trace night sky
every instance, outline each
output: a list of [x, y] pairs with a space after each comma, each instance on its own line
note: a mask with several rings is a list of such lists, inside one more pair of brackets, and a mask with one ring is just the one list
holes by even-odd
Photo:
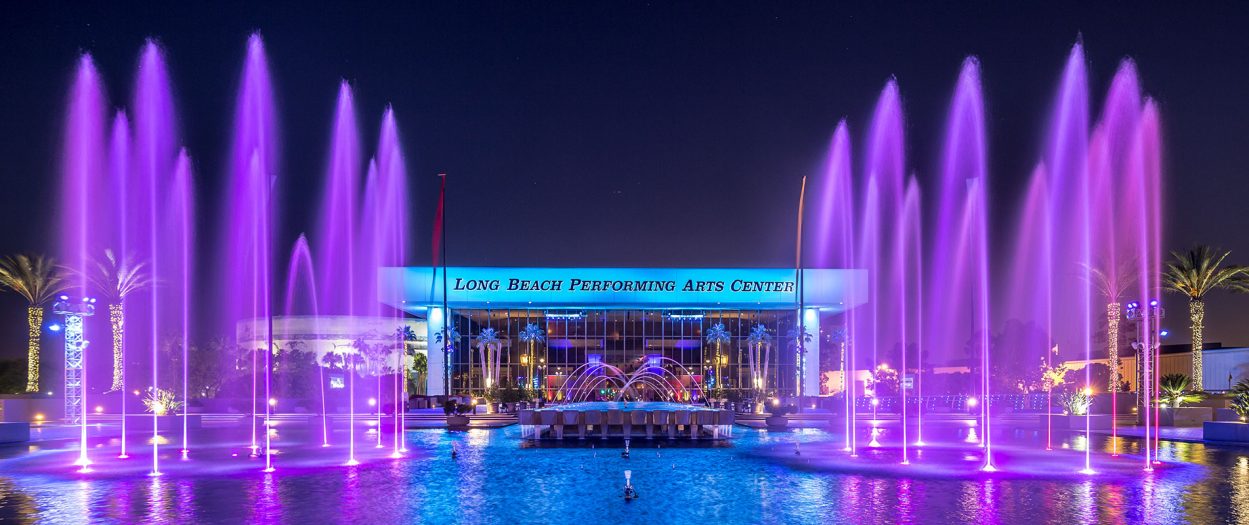
[[[234, 100], [246, 37], [259, 30], [266, 40], [281, 118], [284, 194], [284, 245], [314, 223], [338, 81], [345, 78], [353, 84], [367, 151], [373, 151], [382, 109], [389, 102], [397, 111], [413, 193], [413, 263], [427, 265], [438, 172], [448, 172], [449, 263], [465, 265], [636, 266], [792, 266], [794, 209], [800, 177], [816, 173], [837, 120], [848, 117], [861, 159], [861, 136], [879, 90], [890, 75], [898, 78], [907, 114], [908, 163], [924, 179], [932, 173], [947, 102], [964, 56], [979, 55], [988, 107], [994, 211], [1009, 214], [1039, 153], [1045, 116], [1070, 46], [1081, 35], [1086, 46], [1095, 111], [1121, 57], [1136, 59], [1145, 90], [1159, 101], [1163, 116], [1167, 187], [1166, 246], [1178, 249], [1201, 242], [1232, 249], [1234, 263], [1249, 264], [1249, 103], [1249, 3], [1208, 3], [1142, 8], [1131, 3], [1017, 8], [1015, 2], [994, 3], [992, 11], [932, 4], [845, 6], [823, 3], [727, 3], [453, 2], [419, 5], [203, 2], [172, 12], [151, 5], [98, 2], [85, 7], [45, 2], [0, 6], [0, 253], [52, 250], [44, 224], [54, 216], [57, 154], [69, 81], [79, 51], [93, 52], [115, 106], [128, 104], [139, 49], [146, 37], [158, 37], [168, 52], [182, 136], [194, 159], [202, 202], [214, 203], [225, 165]], [[1217, 292], [1207, 309], [1207, 340], [1249, 344], [1248, 297]], [[22, 301], [8, 294], [0, 303], [0, 357], [24, 352]], [[1177, 343], [1187, 340], [1179, 316], [1172, 316]]]

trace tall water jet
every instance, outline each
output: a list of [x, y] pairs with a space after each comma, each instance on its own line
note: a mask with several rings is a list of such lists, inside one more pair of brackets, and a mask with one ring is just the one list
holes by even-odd
[[[1091, 239], [1093, 266], [1090, 271], [1097, 292], [1094, 296], [1104, 303], [1108, 364], [1111, 373], [1107, 390], [1112, 397], [1112, 413], [1117, 413], [1117, 394], [1121, 383], [1118, 353], [1123, 299], [1138, 277], [1136, 260], [1145, 255], [1136, 244], [1137, 238], [1131, 231], [1119, 232], [1126, 225], [1129, 229], [1139, 222], [1145, 220], [1144, 209], [1130, 202], [1134, 183], [1128, 168], [1141, 109], [1141, 96], [1134, 65], [1126, 59], [1120, 66], [1107, 93], [1101, 116], [1090, 139], [1089, 158]], [[1112, 417], [1112, 453], [1117, 453], [1117, 424]]]
[[[176, 237], [179, 232], [169, 230], [166, 211], [172, 197], [170, 188], [177, 152], [172, 97], [162, 49], [153, 41], [148, 39], [141, 53], [135, 95], [134, 164], [138, 181], [142, 181], [146, 207], [138, 208], [142, 220], [146, 220], [146, 230], [138, 232], [129, 238], [136, 252], [147, 260], [157, 281], [172, 283], [180, 282]], [[169, 305], [178, 286], [176, 284], [167, 288], [151, 286], [148, 307], [151, 357], [151, 397], [160, 396], [159, 351], [162, 328], [180, 325], [179, 310]], [[152, 475], [159, 475], [159, 411], [153, 409], [152, 424]]]
[[[131, 255], [127, 235], [128, 185], [131, 174], [131, 142], [130, 125], [125, 111], [119, 109], [115, 115], [109, 141], [110, 188], [107, 193], [111, 207], [104, 224], [113, 225], [109, 245], [117, 247], [119, 256], [123, 261]], [[118, 293], [108, 306], [113, 341], [112, 380], [110, 391], [120, 392], [120, 446], [119, 459], [127, 459], [127, 429], [126, 330], [126, 294]]]
[[[1014, 245], [1010, 259], [1010, 271], [1006, 274], [1009, 295], [1004, 306], [1007, 322], [1018, 321], [1022, 327], [1036, 327], [1042, 331], [1042, 337], [1025, 340], [1023, 347], [1013, 350], [1026, 355], [1023, 362], [1033, 364], [1040, 360], [1047, 371], [1054, 367], [1050, 335], [1052, 331], [1052, 271], [1050, 199], [1047, 186], [1048, 175], [1043, 165], [1037, 165], [1033, 170], [1015, 227]], [[1045, 428], [1046, 450], [1052, 449], [1052, 386], [1043, 373], [1041, 385], [1046, 395]]]
[[[1088, 93], [1084, 54], [1081, 44], [1077, 43], [1073, 47], [1062, 75], [1057, 96], [1051, 113], [1044, 162], [1050, 178], [1047, 187], [1052, 198], [1050, 203], [1052, 271], [1051, 315], [1053, 331], [1051, 336], [1061, 355], [1065, 348], [1067, 355], [1080, 355], [1091, 360], [1092, 348], [1091, 274], [1092, 262], [1087, 149], [1089, 141]], [[1087, 453], [1082, 470], [1091, 472], [1090, 458]], [[1085, 434], [1088, 438], [1090, 424], [1086, 417]], [[1057, 286], [1057, 283], [1072, 283], [1071, 286]], [[1089, 367], [1085, 367], [1087, 388]]]
[[[822, 180], [823, 187], [818, 205], [817, 240], [816, 245], [817, 263], [820, 267], [853, 268], [856, 261], [854, 249], [856, 235], [851, 141], [847, 123], [844, 119], [838, 123], [832, 138]], [[855, 392], [853, 374], [855, 369], [851, 342], [855, 339], [847, 332], [854, 324], [851, 318], [856, 313], [852, 310], [844, 313], [842, 319], [844, 328], [836, 342], [840, 348], [840, 363], [842, 375], [843, 396], [845, 400], [845, 451], [853, 453], [855, 428], [854, 415], [854, 402]], [[848, 345], [852, 353], [847, 356]]]
[[923, 344], [925, 348], [948, 351], [970, 341], [979, 354], [978, 372], [981, 443], [985, 450], [984, 470], [993, 470], [989, 416], [991, 411], [990, 386], [989, 310], [986, 191], [988, 171], [983, 99], [979, 79], [979, 63], [973, 56], [963, 62], [947, 118], [941, 160], [935, 215], [935, 230], [930, 233], [933, 242], [927, 262], [932, 272], [926, 282], [930, 289], [925, 294], [928, 310], [925, 314], [928, 341]]
[[[331, 136], [324, 189], [321, 198], [321, 223], [318, 227], [315, 247], [319, 305], [317, 315], [328, 314], [348, 316], [349, 330], [354, 334], [357, 330], [353, 319], [363, 314], [362, 305], [367, 304], [361, 294], [367, 282], [356, 271], [360, 248], [358, 225], [361, 159], [358, 128], [355, 115], [352, 89], [344, 80], [339, 87]], [[348, 431], [354, 433], [354, 417], [348, 424]], [[354, 460], [354, 447], [349, 460]], [[326, 435], [323, 445], [329, 441]]]
[[[246, 58], [236, 102], [230, 163], [228, 168], [222, 234], [218, 253], [222, 254], [221, 281], [224, 285], [219, 310], [222, 314], [220, 328], [238, 337], [236, 327], [239, 320], [268, 318], [271, 314], [265, 308], [271, 293], [265, 277], [271, 272], [271, 224], [276, 204], [271, 197], [274, 180], [278, 173], [277, 129], [276, 114], [263, 41], [257, 33], [248, 39]], [[259, 352], [270, 353], [270, 349], [250, 348], [253, 355], [251, 405], [248, 413], [251, 419], [251, 450], [254, 455], [259, 449], [256, 433], [257, 403], [256, 378]], [[272, 334], [268, 332], [264, 340], [271, 341]]]
[[319, 290], [320, 312], [340, 315], [361, 313], [362, 298], [356, 294], [357, 285], [369, 283], [357, 276], [355, 261], [357, 254], [356, 230], [362, 162], [351, 86], [343, 81], [339, 88], [332, 133], [325, 186], [322, 193], [321, 220], [315, 240], [317, 279], [321, 286]]
[[[890, 79], [882, 90], [876, 104], [868, 130], [867, 149], [863, 174], [866, 179], [863, 213], [860, 223], [861, 235], [859, 257], [867, 264], [859, 267], [868, 269], [870, 301], [867, 305], [866, 317], [854, 335], [860, 343], [865, 342], [872, 352], [872, 373], [879, 373], [883, 351], [901, 347], [901, 311], [909, 307], [903, 294], [908, 277], [903, 270], [903, 263], [892, 240], [897, 232], [907, 171], [905, 153], [905, 130], [901, 97], [896, 80]], [[878, 406], [879, 389], [874, 387], [873, 406]]]
[[[182, 354], [181, 386], [183, 402], [188, 404], [190, 397], [189, 384], [191, 332], [191, 282], [193, 259], [192, 253], [194, 241], [194, 203], [191, 160], [185, 149], [179, 152], [175, 163], [171, 188], [167, 224], [172, 225], [177, 261], [177, 273], [176, 280], [172, 281], [180, 317], [178, 325]], [[184, 404], [182, 419], [182, 446], [180, 451], [183, 459], [187, 459], [190, 451], [189, 428], [189, 412]]]
[[[907, 182], [904, 192], [900, 218], [897, 224], [894, 250], [899, 260], [898, 266], [904, 278], [899, 281], [900, 296], [903, 300], [903, 308], [899, 311], [900, 319], [901, 355], [899, 392], [901, 400], [901, 411], [900, 415], [902, 447], [902, 464], [909, 464], [908, 417], [907, 387], [904, 383], [904, 379], [909, 372], [907, 354], [911, 352], [911, 344], [918, 344], [918, 338], [922, 324], [919, 319], [923, 311], [908, 305], [923, 305], [923, 298], [919, 276], [923, 268], [921, 251], [922, 247], [921, 213], [920, 202], [921, 194], [918, 181], [912, 176]], [[920, 401], [922, 408], [922, 395]]]
[[[393, 107], [387, 107], [383, 115], [377, 154], [378, 168], [378, 183], [372, 187], [382, 192], [378, 194], [367, 197], [377, 204], [371, 209], [366, 209], [365, 213], [377, 214], [362, 222], [373, 225], [374, 229], [367, 232], [374, 236], [368, 241], [374, 264], [370, 266], [368, 289], [374, 316], [384, 316], [394, 320], [393, 325], [397, 338], [390, 351], [402, 353], [405, 349], [400, 335], [402, 311], [389, 309], [383, 313], [382, 303], [399, 304], [398, 290], [383, 289], [378, 286], [377, 269], [381, 267], [406, 265], [408, 218], [406, 168]], [[379, 352], [377, 400], [380, 408], [383, 397], [381, 378], [384, 371], [385, 354]], [[403, 428], [395, 426], [396, 437], [393, 453], [397, 455], [401, 447], [400, 436]], [[402, 400], [395, 398], [393, 404], [397, 413], [402, 410]], [[402, 365], [395, 372], [397, 380], [403, 374]], [[381, 447], [380, 412], [379, 408], [378, 436]]]
[[[286, 293], [283, 310], [286, 317], [309, 316], [313, 319], [313, 333], [321, 333], [320, 327], [319, 298], [313, 259], [306, 237], [301, 234], [297, 239], [292, 249], [287, 269]], [[318, 359], [317, 365], [321, 406], [320, 415], [322, 431], [322, 447], [328, 447], [330, 434], [327, 416], [327, 406], [325, 392], [324, 368]]]
[[[93, 237], [103, 218], [95, 198], [107, 185], [107, 161], [105, 146], [106, 105], [102, 82], [90, 54], [80, 56], [70, 94], [65, 124], [62, 154], [59, 229], [61, 236], [59, 248], [63, 265], [73, 272], [65, 299], [71, 294], [85, 302], [88, 288], [87, 275]], [[79, 423], [79, 455], [74, 464], [83, 472], [89, 471], [91, 462], [87, 453], [87, 380], [86, 351], [77, 360], [68, 355], [72, 329], [81, 338], [81, 317], [69, 314], [66, 321], [78, 320], [71, 327], [67, 321], [65, 376], [65, 416], [68, 421]], [[29, 357], [27, 391], [39, 391], [40, 375], [38, 347], [33, 345]], [[43, 311], [41, 305], [37, 310], [40, 325]], [[84, 338], [80, 344], [84, 349], [88, 343]]]
[[[1161, 231], [1161, 150], [1158, 113], [1154, 102], [1146, 100], [1128, 155], [1127, 171], [1128, 177], [1125, 199], [1139, 221], [1131, 223], [1134, 228], [1133, 237], [1142, 256], [1137, 265], [1139, 276], [1136, 289], [1141, 298], [1140, 305], [1144, 308], [1143, 315], [1138, 316], [1139, 365], [1148, 373], [1142, 375], [1143, 400], [1152, 400], [1159, 388], [1158, 375], [1160, 339], [1160, 317], [1154, 314], [1161, 289]], [[1142, 408], [1145, 413], [1146, 432], [1144, 445], [1145, 451], [1146, 471], [1158, 462], [1159, 433], [1157, 403], [1152, 411], [1147, 401]]]

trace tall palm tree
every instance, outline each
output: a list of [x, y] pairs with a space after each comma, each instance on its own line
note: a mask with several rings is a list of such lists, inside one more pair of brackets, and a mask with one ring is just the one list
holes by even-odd
[[109, 317], [113, 349], [113, 362], [111, 392], [123, 389], [124, 359], [125, 301], [129, 295], [152, 286], [155, 282], [147, 261], [137, 261], [132, 253], [119, 258], [112, 250], [105, 250], [102, 258], [97, 258], [92, 261], [92, 267], [86, 276], [94, 288], [108, 301]]
[[807, 345], [811, 343], [814, 337], [811, 332], [799, 329], [799, 326], [794, 326], [787, 331], [787, 338], [792, 342], [794, 346], [799, 377], [797, 381], [797, 395], [801, 395], [802, 375], [805, 374], [805, 355], [807, 352]]
[[495, 386], [499, 369], [499, 364], [501, 352], [501, 342], [495, 329], [487, 327], [482, 329], [476, 338], [476, 342], [480, 355], [483, 369], [484, 387], [488, 390]]
[[765, 325], [756, 323], [752, 328], [747, 340], [749, 348], [748, 354], [752, 374], [752, 387], [756, 392], [760, 392], [764, 389], [768, 372], [772, 337]]
[[65, 277], [65, 271], [55, 263], [54, 259], [40, 255], [29, 255], [21, 254], [0, 260], [0, 287], [21, 295], [28, 303], [28, 370], [26, 392], [39, 392], [40, 366], [40, 336], [44, 313], [44, 304], [68, 287]]
[[[454, 326], [446, 326], [443, 330], [439, 330], [435, 335], [435, 342], [442, 346], [444, 359], [443, 363], [445, 380], [444, 391], [449, 394], [451, 391], [450, 371], [452, 370], [451, 363], [451, 356], [455, 351], [461, 336]], [[469, 353], [471, 366], [471, 350]]]
[[1132, 269], [1136, 267], [1136, 259], [1125, 259], [1113, 267], [1089, 265], [1084, 265], [1091, 283], [1106, 302], [1106, 315], [1108, 344], [1109, 392], [1118, 392], [1121, 384], [1121, 367], [1119, 355], [1119, 341], [1122, 301], [1123, 295], [1136, 280]]
[[1240, 266], [1222, 265], [1230, 251], [1216, 250], [1206, 246], [1196, 246], [1186, 254], [1172, 251], [1173, 260], [1167, 264], [1163, 277], [1163, 284], [1168, 290], [1184, 294], [1189, 298], [1189, 311], [1192, 346], [1192, 379], [1193, 391], [1203, 391], [1202, 354], [1204, 324], [1204, 298], [1207, 293], [1219, 288], [1244, 288], [1243, 277], [1246, 269]]
[[731, 334], [725, 327], [723, 323], [716, 323], [708, 329], [705, 337], [708, 343], [714, 345], [715, 349], [714, 366], [715, 372], [715, 378], [718, 389], [725, 388], [721, 369], [722, 355], [721, 349], [723, 344], [727, 344], [731, 342]]
[[528, 344], [528, 351], [527, 364], [528, 380], [525, 386], [528, 389], [533, 387], [532, 383], [535, 363], [534, 348], [536, 344], [545, 341], [545, 331], [537, 324], [528, 322], [518, 335], [520, 341]]

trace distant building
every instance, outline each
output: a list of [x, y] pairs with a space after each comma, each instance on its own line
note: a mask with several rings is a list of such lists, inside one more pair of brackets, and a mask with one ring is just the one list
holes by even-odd
[[[1203, 348], [1203, 374], [1206, 390], [1216, 392], [1228, 390], [1239, 381], [1249, 378], [1249, 347], [1225, 347], [1220, 343], [1206, 343]], [[1192, 375], [1192, 359], [1191, 346], [1187, 344], [1162, 345], [1159, 366], [1159, 375], [1176, 374]], [[1121, 352], [1122, 377], [1129, 383], [1130, 391], [1136, 391], [1138, 381], [1137, 354], [1129, 348]], [[1064, 363], [1074, 370], [1081, 370], [1089, 363], [1106, 365], [1109, 359], [1101, 359], [1067, 361]]]

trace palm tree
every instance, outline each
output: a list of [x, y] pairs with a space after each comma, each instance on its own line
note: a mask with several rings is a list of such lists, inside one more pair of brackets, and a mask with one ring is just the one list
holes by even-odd
[[410, 389], [414, 394], [422, 395], [426, 393], [426, 382], [428, 370], [428, 366], [427, 355], [422, 353], [415, 353], [413, 356], [411, 369], [413, 374], [413, 383]]
[[43, 305], [69, 286], [65, 281], [65, 271], [55, 263], [54, 259], [40, 255], [20, 255], [3, 258], [0, 262], [0, 287], [21, 295], [28, 303], [28, 370], [26, 392], [39, 392], [40, 366], [40, 336], [44, 313]]
[[715, 346], [714, 368], [716, 372], [715, 375], [718, 390], [725, 388], [721, 369], [722, 355], [721, 348], [723, 344], [727, 344], [731, 342], [731, 334], [725, 327], [723, 323], [716, 323], [707, 330], [706, 337], [707, 342]]
[[813, 339], [813, 335], [810, 331], [800, 330], [799, 326], [795, 326], [787, 331], [787, 337], [794, 345], [799, 378], [797, 382], [797, 395], [801, 395], [802, 389], [801, 390], [802, 381], [801, 377], [805, 372], [805, 356], [807, 352], [807, 346]]
[[109, 303], [108, 307], [113, 349], [113, 363], [111, 392], [123, 389], [124, 359], [125, 299], [131, 294], [152, 286], [155, 282], [147, 261], [136, 261], [133, 254], [118, 258], [112, 250], [104, 250], [104, 257], [92, 260], [94, 268], [85, 275], [92, 285]]
[[528, 366], [528, 380], [524, 388], [532, 388], [532, 383], [534, 367], [534, 347], [536, 343], [545, 342], [545, 337], [544, 330], [538, 325], [534, 323], [527, 323], [525, 327], [520, 332], [518, 336], [520, 341], [528, 344], [529, 348], [527, 360]]
[[482, 328], [476, 338], [476, 342], [480, 355], [483, 369], [484, 387], [488, 390], [495, 386], [495, 382], [499, 367], [499, 359], [501, 352], [501, 342], [497, 335], [497, 331], [493, 328]]
[[[415, 352], [415, 343], [417, 339], [417, 335], [410, 325], [404, 325], [396, 330], [396, 337], [402, 341], [401, 346], [403, 365], [404, 370], [403, 376], [409, 392], [419, 394], [424, 394], [425, 390], [427, 367], [427, 355]], [[408, 357], [412, 357], [412, 366], [408, 366]]]
[[[445, 392], [450, 393], [450, 386], [451, 355], [455, 350], [461, 336], [454, 326], [449, 325], [435, 334], [435, 340], [436, 344], [442, 345], [444, 357], [443, 365], [445, 382], [444, 387]], [[470, 352], [470, 363], [471, 361], [471, 350]]]
[[764, 387], [768, 372], [770, 358], [771, 340], [772, 336], [764, 324], [755, 324], [746, 340], [750, 348], [747, 353], [750, 361], [752, 380], [752, 388], [760, 392]]
[[1109, 391], [1113, 393], [1120, 391], [1121, 379], [1121, 367], [1119, 355], [1119, 342], [1122, 296], [1135, 281], [1135, 276], [1131, 270], [1137, 265], [1135, 259], [1125, 259], [1113, 268], [1082, 264], [1086, 269], [1089, 280], [1106, 302], [1106, 316], [1108, 345]]
[[1204, 298], [1206, 294], [1218, 288], [1242, 288], [1246, 285], [1241, 281], [1246, 268], [1239, 266], [1224, 266], [1223, 262], [1230, 253], [1229, 251], [1215, 250], [1207, 246], [1197, 246], [1185, 254], [1172, 251], [1173, 260], [1169, 262], [1163, 276], [1163, 283], [1168, 290], [1184, 294], [1189, 298], [1189, 311], [1192, 346], [1192, 383], [1194, 391], [1203, 391], [1202, 362], [1202, 353], [1204, 324]]

